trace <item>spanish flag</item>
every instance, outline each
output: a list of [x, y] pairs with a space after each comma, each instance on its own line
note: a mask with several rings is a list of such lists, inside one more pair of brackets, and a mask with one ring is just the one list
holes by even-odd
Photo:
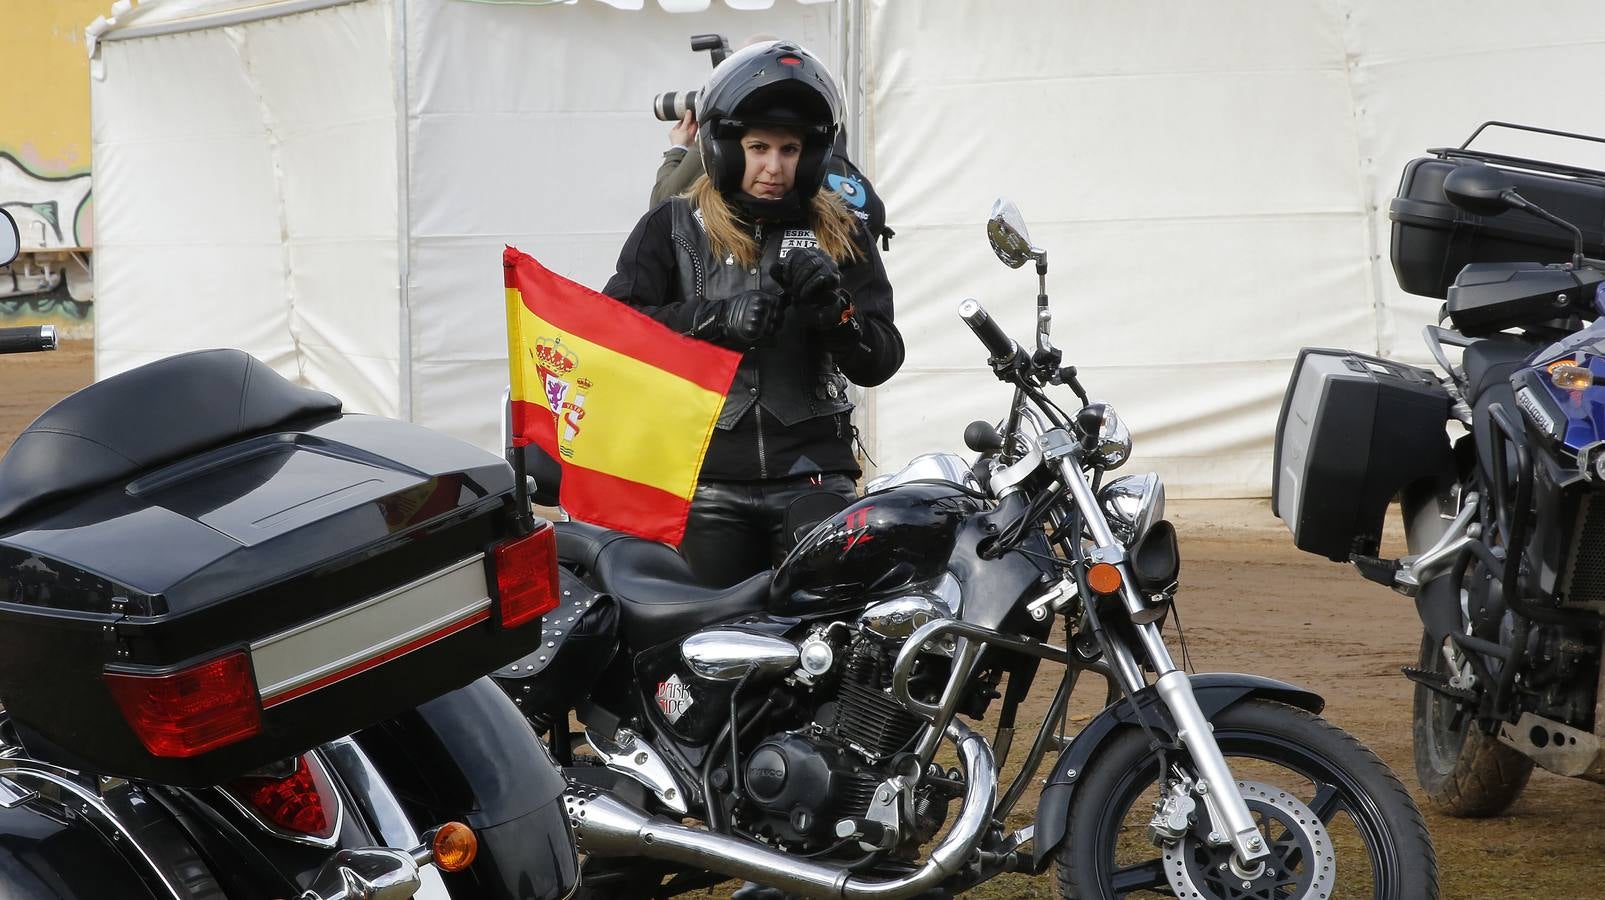
[[677, 545], [681, 542], [701, 465], [728, 390], [740, 361], [740, 354], [677, 333], [627, 305], [554, 274], [531, 257], [509, 246], [504, 253], [513, 446], [535, 443], [562, 464], [561, 504], [578, 520]]

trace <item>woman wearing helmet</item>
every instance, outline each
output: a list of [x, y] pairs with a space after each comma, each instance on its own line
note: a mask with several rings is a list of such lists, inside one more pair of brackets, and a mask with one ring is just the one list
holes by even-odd
[[820, 190], [843, 104], [834, 82], [822, 63], [793, 43], [775, 40], [743, 48], [716, 67], [698, 101], [698, 146], [706, 172], [685, 194], [658, 205], [637, 224], [604, 291], [683, 333], [744, 352], [704, 462], [681, 550], [699, 578], [710, 585], [729, 585], [776, 563], [793, 541], [784, 528], [787, 507], [797, 498], [823, 489], [851, 500], [859, 470], [853, 451], [848, 382], [874, 387], [893, 375], [903, 360], [903, 342], [893, 322], [892, 292], [873, 241], [834, 191]]

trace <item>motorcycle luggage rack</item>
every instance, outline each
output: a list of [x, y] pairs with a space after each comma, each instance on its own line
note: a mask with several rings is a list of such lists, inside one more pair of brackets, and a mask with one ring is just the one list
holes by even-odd
[[1571, 178], [1594, 183], [1605, 183], [1605, 171], [1481, 150], [1470, 149], [1470, 145], [1488, 128], [1494, 127], [1569, 139], [1605, 144], [1605, 137], [1594, 136], [1502, 121], [1490, 120], [1480, 124], [1458, 148], [1433, 148], [1426, 151], [1441, 159], [1463, 159]]

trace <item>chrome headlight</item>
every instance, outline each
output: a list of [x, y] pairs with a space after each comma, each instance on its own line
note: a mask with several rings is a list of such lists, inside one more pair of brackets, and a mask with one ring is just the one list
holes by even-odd
[[1117, 468], [1130, 459], [1132, 445], [1131, 433], [1110, 404], [1102, 402], [1094, 402], [1083, 408], [1076, 416], [1077, 423], [1086, 433], [1092, 430], [1092, 423], [1096, 422], [1097, 436], [1085, 458], [1086, 463], [1106, 470]]
[[1163, 484], [1156, 472], [1123, 476], [1113, 479], [1099, 491], [1098, 500], [1112, 530], [1124, 545], [1130, 546], [1143, 536], [1152, 525], [1164, 517], [1165, 497]]

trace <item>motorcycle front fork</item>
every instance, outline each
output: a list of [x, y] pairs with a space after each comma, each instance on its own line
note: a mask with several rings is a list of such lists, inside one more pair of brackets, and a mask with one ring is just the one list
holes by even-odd
[[[1177, 728], [1176, 738], [1186, 749], [1193, 764], [1196, 781], [1192, 790], [1203, 802], [1212, 826], [1209, 842], [1215, 844], [1230, 844], [1239, 860], [1247, 867], [1269, 855], [1269, 847], [1255, 823], [1213, 734], [1213, 729], [1197, 703], [1189, 677], [1174, 665], [1156, 624], [1133, 625], [1158, 677], [1153, 686], [1169, 711]], [[1139, 666], [1128, 649], [1112, 640], [1113, 670], [1129, 692], [1147, 687]]]
[[[1140, 624], [1132, 622], [1139, 644], [1157, 678], [1154, 687], [1165, 704], [1177, 728], [1177, 738], [1189, 753], [1196, 770], [1195, 792], [1201, 796], [1212, 823], [1211, 839], [1231, 844], [1238, 858], [1247, 868], [1269, 855], [1269, 846], [1258, 829], [1193, 692], [1190, 678], [1175, 665], [1156, 623]], [[1083, 513], [1086, 530], [1096, 545], [1094, 558], [1117, 565], [1122, 574], [1120, 594], [1128, 613], [1135, 617], [1148, 611], [1149, 603], [1137, 587], [1123, 547], [1115, 537], [1077, 463], [1070, 457], [1060, 460], [1061, 478]], [[1147, 687], [1142, 668], [1130, 649], [1117, 639], [1103, 641], [1113, 672], [1129, 695]]]

